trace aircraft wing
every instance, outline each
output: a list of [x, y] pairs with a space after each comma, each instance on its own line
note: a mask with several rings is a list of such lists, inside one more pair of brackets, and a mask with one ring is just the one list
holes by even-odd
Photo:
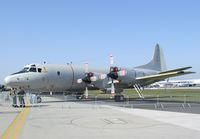
[[173, 72], [182, 71], [192, 68], [190, 65], [189, 67], [185, 67], [171, 70], [163, 71], [165, 72], [160, 72], [160, 74], [164, 73], [168, 73]]
[[196, 72], [187, 71], [183, 71], [192, 67], [184, 67], [186, 68], [181, 68], [167, 71], [163, 72], [158, 73], [160, 74], [145, 76], [136, 78], [137, 82], [142, 85], [144, 86], [147, 85], [151, 84], [155, 82], [163, 80], [170, 77], [180, 76], [183, 75], [195, 73]]

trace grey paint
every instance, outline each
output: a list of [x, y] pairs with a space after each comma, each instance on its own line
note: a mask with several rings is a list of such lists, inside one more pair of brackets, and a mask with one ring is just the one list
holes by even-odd
[[[25, 89], [26, 90], [40, 92], [46, 92], [51, 91], [55, 92], [66, 91], [81, 91], [85, 90], [86, 84], [84, 83], [77, 83], [77, 80], [80, 79], [84, 78], [85, 74], [84, 69], [85, 68], [69, 64], [63, 65], [41, 64], [34, 64], [38, 68], [45, 69], [48, 71], [46, 72], [41, 72], [43, 73], [35, 72], [30, 72], [11, 75], [5, 78], [5, 84], [13, 88], [17, 88], [21, 87]], [[134, 84], [139, 84], [142, 86], [156, 82], [158, 80], [143, 81], [139, 81], [135, 78], [145, 76], [158, 74], [159, 72], [164, 71], [166, 70], [166, 66], [163, 53], [159, 45], [156, 45], [153, 59], [148, 63], [148, 64], [131, 69], [132, 68], [121, 68], [126, 70], [127, 71], [127, 75], [117, 78], [121, 82], [115, 85], [116, 89], [117, 88], [125, 89], [123, 88], [129, 88], [133, 87]], [[96, 81], [91, 83], [97, 88], [103, 90], [105, 90], [111, 86], [109, 85], [108, 84], [108, 78], [104, 78], [106, 79]], [[94, 68], [91, 68], [90, 71], [94, 73], [98, 76], [101, 74], [107, 74], [109, 70], [110, 69], [102, 69], [102, 70]], [[58, 74], [59, 71], [59, 76]]]
[[166, 64], [162, 48], [157, 44], [155, 48], [155, 50], [153, 58], [148, 64], [137, 67], [135, 68], [147, 69], [159, 71], [163, 71], [167, 70]]

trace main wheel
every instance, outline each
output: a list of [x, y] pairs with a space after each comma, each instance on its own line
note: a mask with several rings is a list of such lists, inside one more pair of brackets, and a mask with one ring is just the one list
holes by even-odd
[[83, 93], [76, 93], [76, 99], [83, 99], [84, 97]]
[[125, 97], [122, 95], [115, 95], [114, 100], [115, 98], [115, 102], [120, 102], [125, 101]]

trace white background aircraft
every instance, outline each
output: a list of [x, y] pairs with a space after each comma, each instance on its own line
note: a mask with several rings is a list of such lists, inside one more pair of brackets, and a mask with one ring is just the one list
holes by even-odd
[[151, 88], [167, 88], [182, 87], [200, 87], [200, 79], [193, 79], [189, 80], [170, 80], [162, 81], [154, 83], [149, 86]]

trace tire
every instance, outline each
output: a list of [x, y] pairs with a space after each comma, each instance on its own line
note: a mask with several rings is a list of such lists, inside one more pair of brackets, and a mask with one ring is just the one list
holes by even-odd
[[37, 103], [41, 103], [42, 101], [41, 97], [38, 96], [37, 99]]
[[117, 102], [121, 102], [125, 101], [125, 99], [123, 95], [115, 95], [114, 99], [116, 103]]

